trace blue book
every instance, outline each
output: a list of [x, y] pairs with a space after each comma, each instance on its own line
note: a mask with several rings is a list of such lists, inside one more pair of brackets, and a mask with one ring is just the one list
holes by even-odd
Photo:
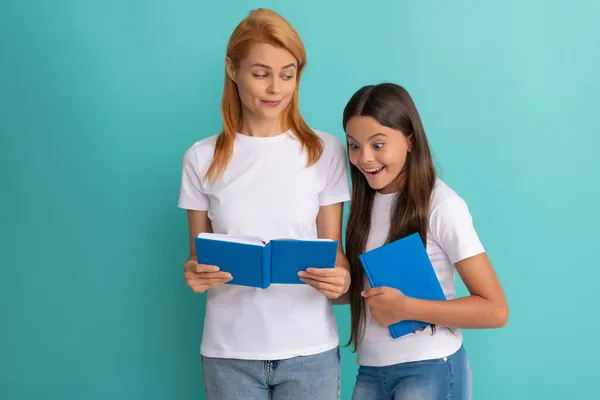
[[330, 239], [275, 239], [268, 241], [255, 237], [208, 233], [201, 233], [195, 239], [196, 252], [198, 263], [218, 266], [220, 270], [231, 274], [233, 279], [226, 284], [246, 286], [260, 288], [266, 288], [273, 284], [306, 284], [298, 278], [298, 272], [311, 268], [333, 268], [335, 264], [338, 242]]
[[[427, 300], [447, 300], [419, 234], [415, 233], [360, 255], [359, 259], [372, 288], [385, 286], [397, 289], [407, 296]], [[427, 327], [429, 322], [406, 320], [389, 326], [391, 336], [395, 339]]]

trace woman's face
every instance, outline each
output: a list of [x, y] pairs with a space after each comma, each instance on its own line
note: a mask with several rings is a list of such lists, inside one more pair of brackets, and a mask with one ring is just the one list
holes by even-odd
[[227, 73], [237, 85], [239, 95], [244, 111], [244, 118], [248, 117], [265, 120], [278, 119], [289, 104], [296, 89], [297, 83], [296, 77], [297, 71], [297, 61], [291, 53], [283, 48], [264, 43], [252, 45], [246, 58], [241, 61], [238, 69], [236, 70], [230, 60], [227, 58]]

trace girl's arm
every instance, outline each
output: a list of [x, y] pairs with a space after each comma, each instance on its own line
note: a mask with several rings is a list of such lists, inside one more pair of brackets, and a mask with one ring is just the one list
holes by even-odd
[[403, 320], [417, 320], [439, 325], [461, 328], [496, 328], [504, 326], [507, 322], [509, 313], [507, 302], [500, 283], [477, 235], [466, 203], [458, 197], [453, 197], [439, 204], [431, 214], [429, 233], [434, 241], [440, 245], [453, 264], [471, 295], [462, 298], [443, 301], [431, 301], [409, 298], [396, 289], [386, 288], [379, 288], [366, 291], [367, 302], [371, 305], [371, 313], [380, 324], [387, 325]]
[[406, 308], [410, 319], [420, 320], [435, 324], [461, 328], [501, 328], [508, 322], [509, 311], [506, 299], [499, 281], [487, 255], [483, 253], [455, 263], [457, 271], [471, 295], [461, 298], [439, 302], [408, 298]]
[[387, 326], [402, 320], [417, 320], [434, 324], [466, 329], [489, 328], [501, 328], [507, 323], [509, 312], [507, 302], [500, 283], [486, 254], [481, 254], [456, 262], [456, 269], [471, 295], [465, 297], [444, 301], [431, 301], [407, 297], [395, 289], [382, 287], [368, 290], [364, 292], [374, 317], [380, 324]]
[[423, 300], [405, 296], [399, 290], [386, 287], [370, 289], [363, 292], [371, 309], [371, 313], [377, 322], [384, 326], [388, 326], [397, 322], [405, 320], [414, 320], [427, 322], [433, 324], [467, 329], [500, 328], [507, 324], [509, 311], [505, 296], [499, 281], [486, 254], [482, 253], [456, 263], [456, 269], [471, 295], [458, 299], [439, 301]]

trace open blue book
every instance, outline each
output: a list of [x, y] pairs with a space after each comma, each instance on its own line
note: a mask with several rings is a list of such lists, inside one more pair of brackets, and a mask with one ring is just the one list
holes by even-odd
[[220, 270], [231, 274], [233, 279], [226, 284], [239, 285], [260, 288], [266, 288], [273, 284], [306, 284], [298, 278], [298, 272], [310, 268], [333, 268], [335, 264], [338, 242], [330, 239], [275, 239], [267, 241], [257, 237], [207, 233], [200, 233], [195, 239], [195, 243], [198, 263], [218, 266]]
[[[444, 293], [419, 234], [415, 233], [362, 254], [359, 258], [371, 287], [375, 288], [384, 286], [397, 289], [407, 296], [427, 300], [446, 300]], [[398, 338], [429, 326], [427, 322], [406, 320], [389, 326], [390, 333], [393, 338]]]

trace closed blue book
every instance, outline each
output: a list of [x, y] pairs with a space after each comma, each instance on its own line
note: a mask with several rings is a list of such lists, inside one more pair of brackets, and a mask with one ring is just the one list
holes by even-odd
[[310, 268], [333, 268], [335, 264], [338, 242], [330, 239], [275, 239], [268, 241], [257, 237], [228, 235], [224, 234], [202, 233], [195, 238], [196, 253], [198, 263], [218, 266], [220, 270], [231, 274], [233, 279], [226, 284], [263, 288], [267, 288], [272, 284], [306, 284], [298, 278], [298, 272]]
[[[415, 233], [359, 255], [359, 259], [372, 288], [385, 286], [397, 289], [407, 296], [425, 300], [447, 300], [419, 234]], [[430, 324], [420, 321], [404, 320], [389, 326], [390, 333], [393, 338], [398, 338], [426, 327]]]

